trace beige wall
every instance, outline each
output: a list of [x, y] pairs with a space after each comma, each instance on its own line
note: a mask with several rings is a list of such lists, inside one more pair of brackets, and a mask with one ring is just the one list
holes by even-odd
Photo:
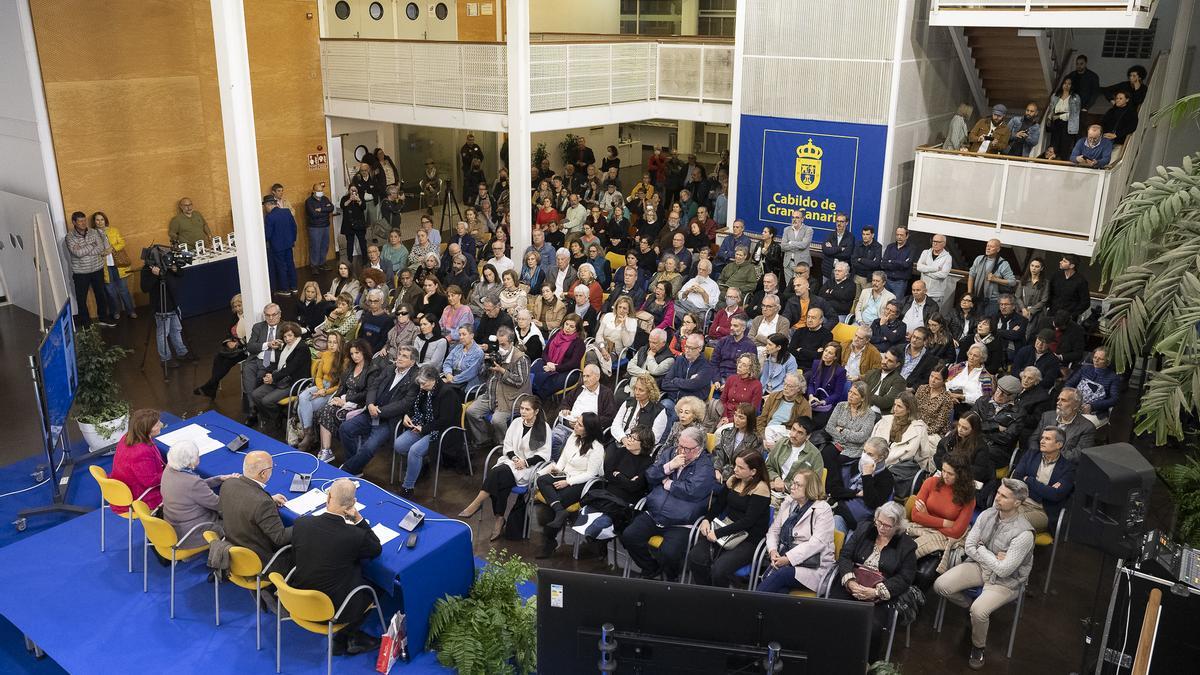
[[528, 0], [530, 4], [530, 32], [613, 34], [620, 34], [620, 0]]
[[[232, 231], [232, 226], [209, 0], [30, 0], [65, 210], [104, 211], [125, 236], [134, 260], [141, 247], [166, 240], [166, 226], [180, 197], [189, 195], [217, 234]], [[307, 156], [326, 144], [323, 114], [315, 0], [254, 0], [245, 4], [262, 192], [274, 181], [285, 184], [287, 197], [300, 209], [312, 185], [326, 174], [308, 169]], [[305, 229], [301, 218], [299, 251], [306, 250]]]

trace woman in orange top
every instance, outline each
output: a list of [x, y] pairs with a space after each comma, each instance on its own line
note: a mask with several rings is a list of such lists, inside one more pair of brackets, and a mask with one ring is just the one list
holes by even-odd
[[912, 509], [911, 520], [907, 532], [917, 543], [916, 555], [918, 559], [928, 555], [945, 551], [954, 541], [963, 537], [968, 529], [975, 505], [975, 486], [970, 463], [964, 455], [952, 453], [943, 462], [940, 476], [932, 476], [923, 482]]

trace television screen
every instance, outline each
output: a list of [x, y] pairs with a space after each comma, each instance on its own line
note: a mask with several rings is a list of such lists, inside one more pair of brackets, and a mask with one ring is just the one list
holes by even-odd
[[78, 386], [78, 374], [76, 364], [75, 337], [72, 319], [70, 301], [61, 310], [38, 349], [38, 362], [46, 409], [45, 423], [48, 427], [47, 434], [56, 435], [66, 423]]

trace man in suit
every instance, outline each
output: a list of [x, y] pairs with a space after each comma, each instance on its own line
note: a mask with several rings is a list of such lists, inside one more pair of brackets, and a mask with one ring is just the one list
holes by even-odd
[[283, 346], [282, 333], [280, 329], [281, 309], [278, 304], [270, 303], [263, 308], [264, 320], [252, 326], [247, 343], [247, 358], [242, 362], [241, 371], [243, 412], [247, 415], [246, 426], [257, 427], [258, 420], [249, 396], [261, 381], [262, 377], [277, 357], [276, 350]]
[[[255, 450], [249, 452], [244, 456], [242, 474], [223, 482], [220, 490], [218, 506], [227, 539], [231, 544], [255, 551], [264, 567], [279, 549], [291, 543], [293, 530], [284, 526], [277, 509], [287, 501], [281, 494], [269, 495], [266, 491], [266, 485], [272, 475], [274, 462], [270, 453]], [[270, 569], [284, 573], [292, 568], [292, 557], [289, 553], [283, 553]]]
[[[486, 366], [487, 380], [481, 393], [467, 408], [465, 418], [468, 437], [475, 447], [489, 449], [503, 442], [517, 398], [531, 393], [530, 363], [524, 352], [514, 347], [515, 332], [507, 326], [502, 326], [496, 330], [496, 353], [492, 362]], [[491, 414], [491, 421], [485, 418]]]
[[875, 412], [891, 411], [895, 398], [906, 389], [906, 384], [899, 367], [900, 363], [903, 358], [903, 347], [897, 347], [881, 354], [881, 367], [865, 373], [862, 378], [868, 388], [870, 405]]
[[[296, 569], [289, 583], [295, 588], [319, 591], [328, 596], [335, 609], [341, 607], [354, 589], [365, 584], [360, 563], [380, 556], [382, 550], [381, 543], [367, 521], [356, 508], [356, 484], [347, 478], [339, 478], [328, 488], [326, 512], [318, 516], [309, 515], [298, 518], [293, 528], [293, 542]], [[372, 601], [371, 595], [364, 591], [353, 595], [338, 619], [347, 625], [333, 636], [333, 655], [353, 655], [378, 649], [380, 640], [362, 632], [360, 628], [370, 609]]]
[[365, 407], [362, 412], [346, 420], [341, 426], [339, 433], [345, 452], [345, 460], [341, 468], [351, 474], [361, 474], [379, 447], [393, 439], [396, 423], [408, 413], [416, 396], [415, 377], [418, 371], [415, 367], [416, 351], [411, 345], [398, 348], [393, 373], [377, 372], [367, 388]]
[[[1079, 392], [1075, 388], [1065, 387], [1059, 392], [1055, 409], [1044, 413], [1037, 428], [1057, 427], [1063, 432], [1063, 440], [1061, 450], [1062, 456], [1073, 463], [1078, 461], [1082, 451], [1094, 446], [1095, 427], [1082, 413], [1082, 402]], [[1035, 435], [1028, 444], [1030, 451], [1038, 450], [1039, 437]]]

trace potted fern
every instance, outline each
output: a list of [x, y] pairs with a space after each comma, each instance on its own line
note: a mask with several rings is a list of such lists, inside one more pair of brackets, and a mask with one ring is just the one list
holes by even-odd
[[536, 671], [536, 595], [523, 602], [517, 590], [517, 584], [532, 580], [537, 567], [505, 552], [492, 550], [486, 556], [486, 565], [479, 571], [467, 596], [447, 596], [437, 600], [431, 617], [427, 649], [437, 649], [438, 660], [444, 665], [455, 669], [462, 675], [529, 675]]
[[572, 134], [566, 134], [563, 141], [558, 144], [558, 148], [563, 162], [564, 167], [574, 163], [578, 152], [579, 144], [579, 136]]
[[1188, 457], [1184, 463], [1161, 469], [1160, 475], [1173, 495], [1176, 509], [1175, 518], [1175, 539], [1191, 547], [1200, 547], [1200, 462], [1194, 457]]
[[90, 449], [94, 451], [115, 443], [127, 429], [129, 405], [122, 397], [115, 375], [115, 367], [131, 352], [127, 349], [106, 343], [102, 337], [97, 326], [93, 324], [76, 335], [76, 358], [78, 373], [78, 385], [74, 408], [74, 417]]

